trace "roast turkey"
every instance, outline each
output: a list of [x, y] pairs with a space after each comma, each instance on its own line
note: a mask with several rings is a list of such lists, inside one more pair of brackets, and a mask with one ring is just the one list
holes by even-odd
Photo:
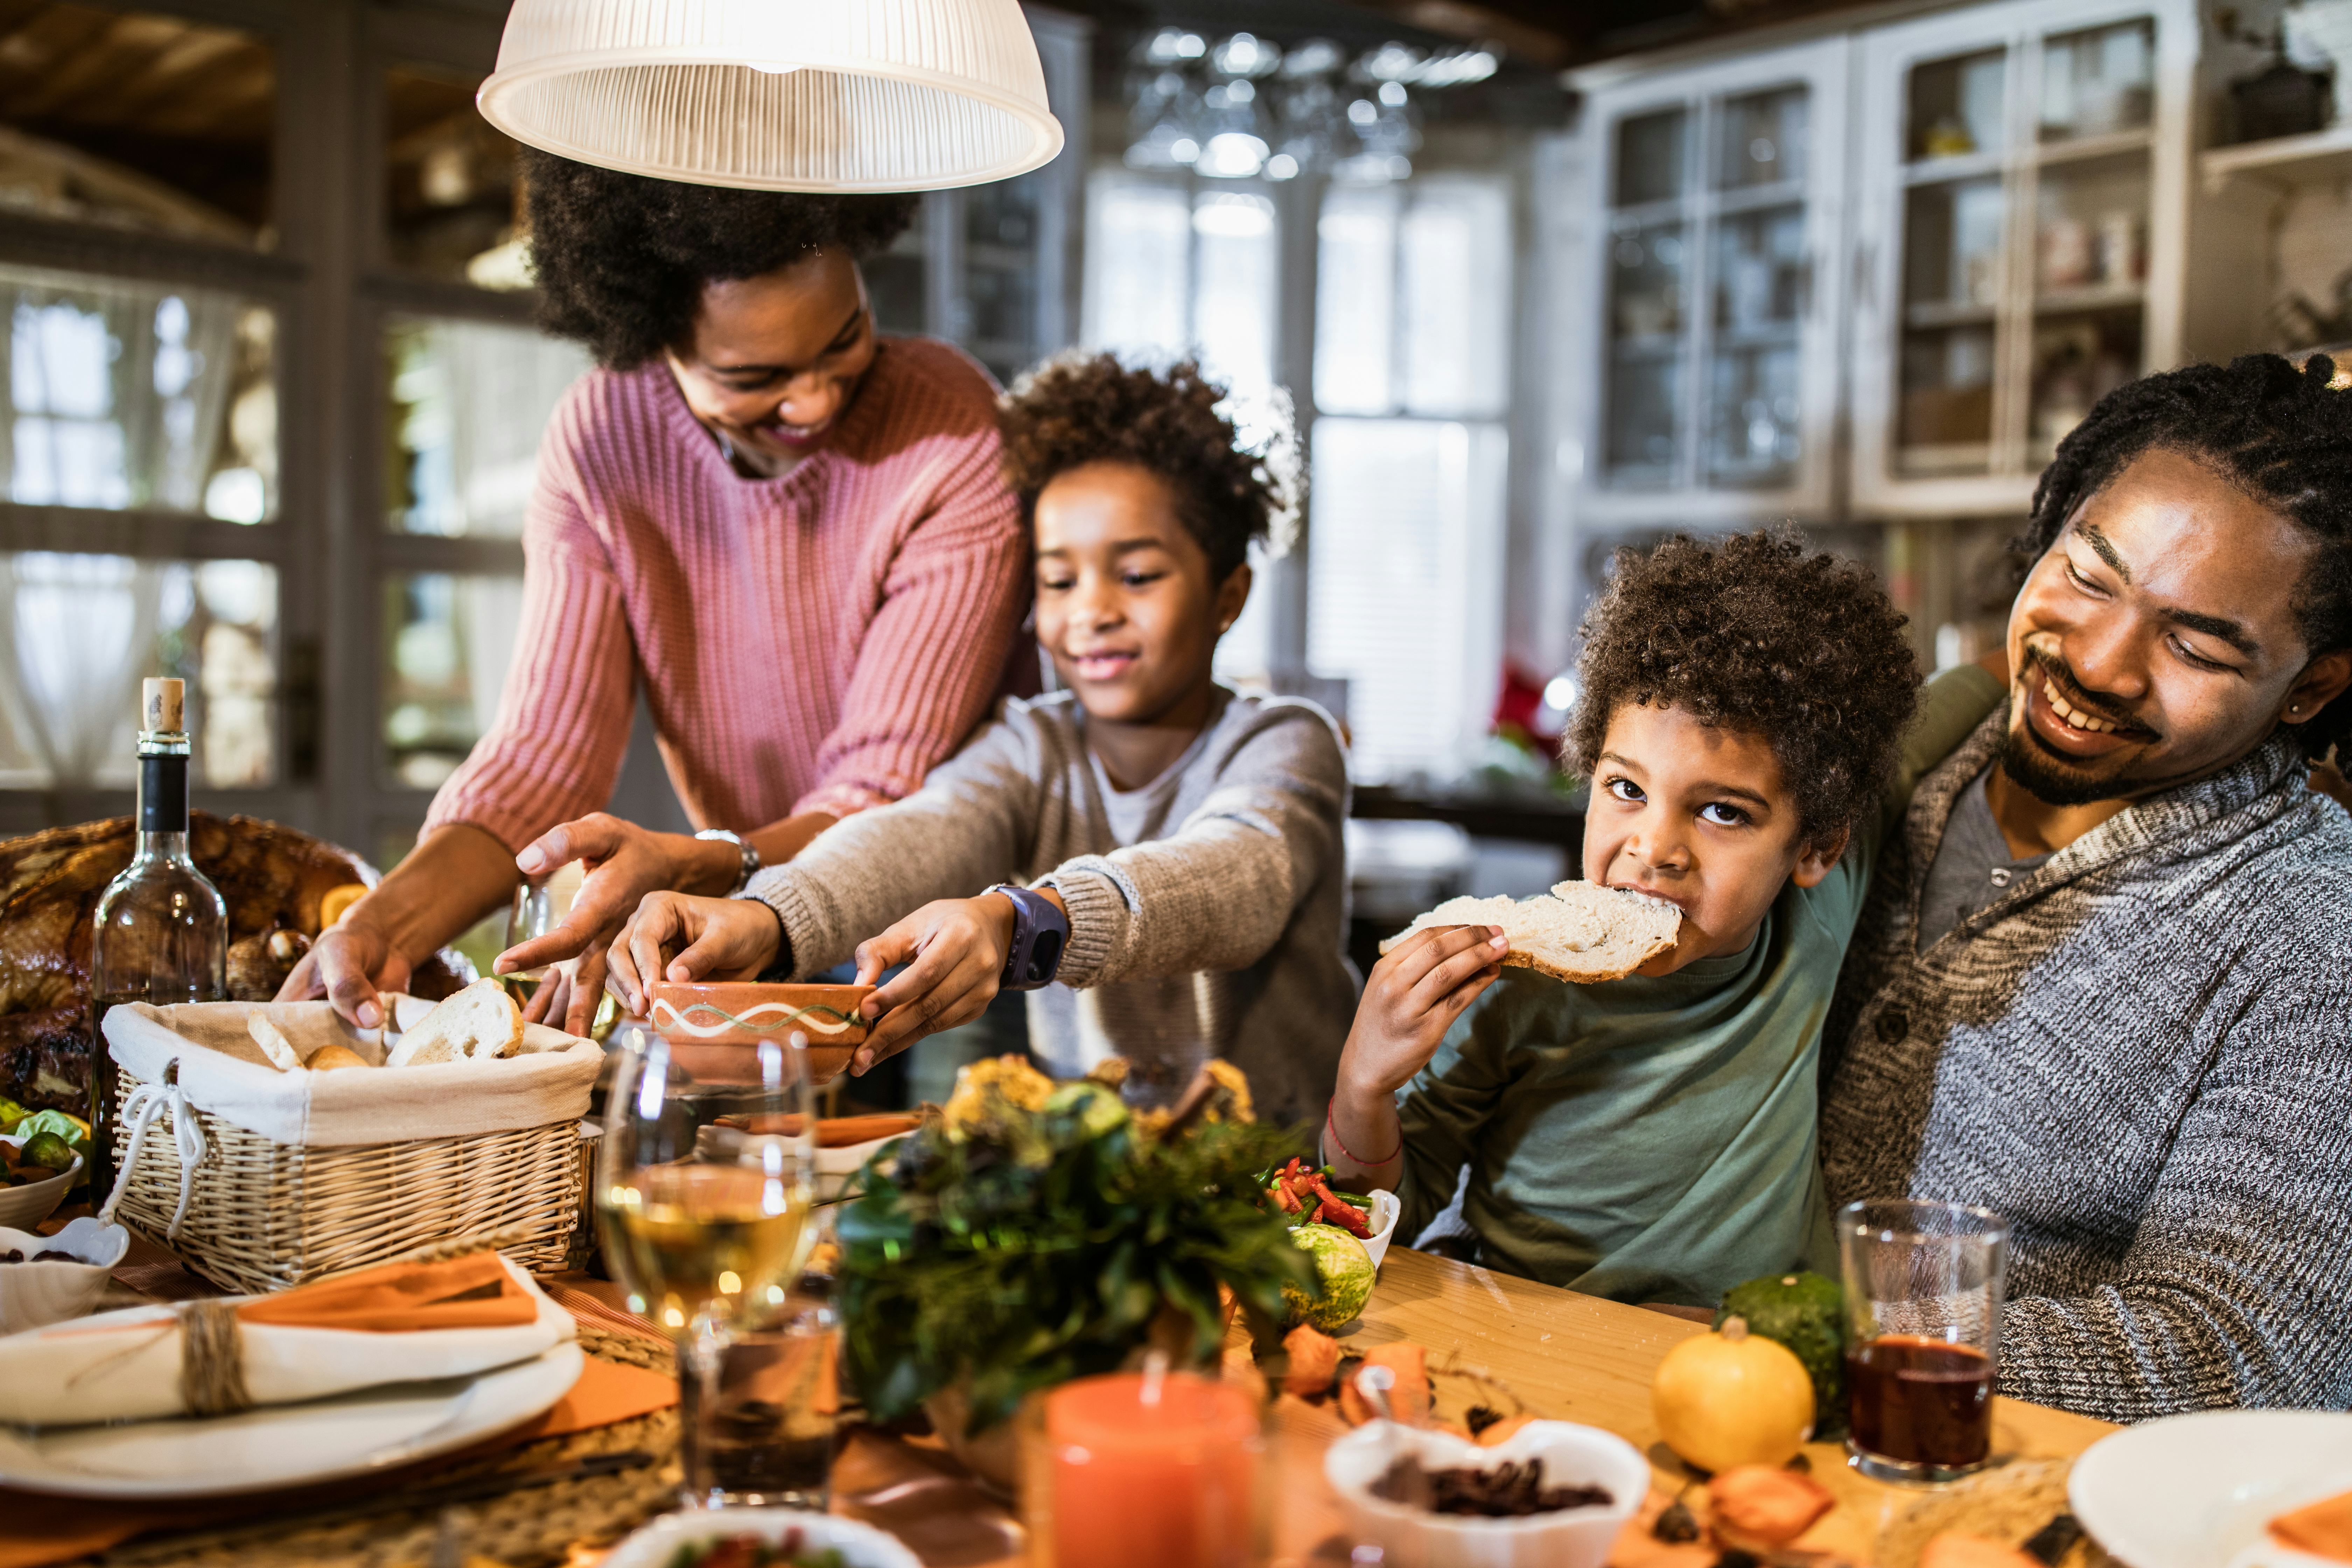
[[[89, 984], [93, 913], [106, 885], [130, 862], [135, 840], [128, 816], [55, 829], [0, 843], [0, 1094], [26, 1104], [82, 1111], [87, 1103], [89, 1059]], [[315, 936], [321, 897], [336, 886], [376, 881], [376, 872], [350, 852], [294, 829], [247, 816], [191, 816], [191, 856], [224, 896], [233, 942], [280, 928]], [[446, 952], [419, 967], [406, 989], [428, 998], [446, 994], [472, 976], [463, 959]]]

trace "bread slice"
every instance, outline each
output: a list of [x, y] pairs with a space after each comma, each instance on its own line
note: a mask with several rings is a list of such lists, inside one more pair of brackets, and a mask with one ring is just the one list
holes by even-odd
[[305, 1065], [310, 1071], [321, 1072], [354, 1068], [370, 1068], [371, 1065], [362, 1057], [348, 1047], [338, 1043], [330, 1043], [315, 1051]]
[[1578, 880], [1557, 883], [1549, 892], [1526, 900], [1456, 898], [1418, 917], [1408, 928], [1380, 944], [1383, 955], [1417, 931], [1430, 927], [1483, 924], [1501, 927], [1509, 943], [1504, 965], [1534, 969], [1561, 982], [1591, 983], [1622, 978], [1675, 942], [1682, 914], [1675, 905], [1646, 895]]
[[257, 1008], [247, 1015], [247, 1032], [274, 1067], [282, 1071], [298, 1071], [302, 1066], [301, 1059], [282, 1030]]
[[436, 1004], [416, 1025], [403, 1033], [385, 1058], [384, 1067], [396, 1068], [488, 1060], [512, 1055], [520, 1042], [524, 1026], [520, 1011], [497, 979], [483, 979]]

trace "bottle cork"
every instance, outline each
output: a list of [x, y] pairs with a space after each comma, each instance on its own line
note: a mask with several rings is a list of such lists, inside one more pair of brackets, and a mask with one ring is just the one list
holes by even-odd
[[146, 678], [142, 682], [142, 731], [153, 733], [179, 733], [184, 731], [184, 681], [177, 679]]

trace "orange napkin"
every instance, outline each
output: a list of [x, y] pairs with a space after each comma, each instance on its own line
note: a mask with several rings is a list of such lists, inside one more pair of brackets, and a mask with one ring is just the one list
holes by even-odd
[[2347, 1492], [2271, 1519], [2267, 1527], [2270, 1535], [2283, 1545], [2332, 1561], [2352, 1563], [2352, 1492]]
[[439, 1457], [378, 1478], [350, 1479], [298, 1489], [212, 1500], [136, 1502], [67, 1499], [0, 1488], [0, 1568], [37, 1568], [98, 1552], [151, 1531], [200, 1529], [284, 1512], [343, 1505], [385, 1486], [410, 1483], [438, 1467], [476, 1459], [529, 1443], [607, 1426], [668, 1407], [677, 1402], [677, 1384], [669, 1376], [590, 1357], [579, 1380], [562, 1400], [539, 1419], [456, 1455]]
[[236, 1309], [239, 1321], [268, 1325], [381, 1332], [397, 1332], [526, 1325], [538, 1318], [536, 1300], [491, 1252], [436, 1262], [385, 1264], [257, 1299]]

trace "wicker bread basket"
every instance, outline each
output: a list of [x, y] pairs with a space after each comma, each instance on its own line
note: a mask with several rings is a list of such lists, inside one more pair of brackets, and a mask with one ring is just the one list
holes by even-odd
[[[170, 1103], [150, 1109], [150, 1125], [118, 1194], [115, 1216], [216, 1285], [260, 1294], [400, 1256], [450, 1236], [516, 1236], [501, 1251], [527, 1270], [561, 1269], [583, 1201], [579, 1125], [603, 1057], [593, 1043], [549, 1041], [546, 1055], [452, 1067], [282, 1075], [236, 1049], [251, 1004], [117, 1007], [105, 1021], [118, 1075], [117, 1165], [132, 1152], [134, 1100], [152, 1084]], [[341, 1027], [323, 1019], [286, 1017], [308, 1004], [271, 1007], [301, 1050], [301, 1030]], [[354, 1093], [383, 1100], [373, 1142], [348, 1142], [371, 1125]], [[201, 1135], [201, 1149], [184, 1187], [184, 1153], [198, 1145], [175, 1124], [184, 1113]], [[437, 1123], [447, 1136], [401, 1136]], [[317, 1104], [331, 1088], [341, 1103]], [[256, 1102], [266, 1092], [285, 1105]], [[433, 1111], [418, 1115], [419, 1094]]]

